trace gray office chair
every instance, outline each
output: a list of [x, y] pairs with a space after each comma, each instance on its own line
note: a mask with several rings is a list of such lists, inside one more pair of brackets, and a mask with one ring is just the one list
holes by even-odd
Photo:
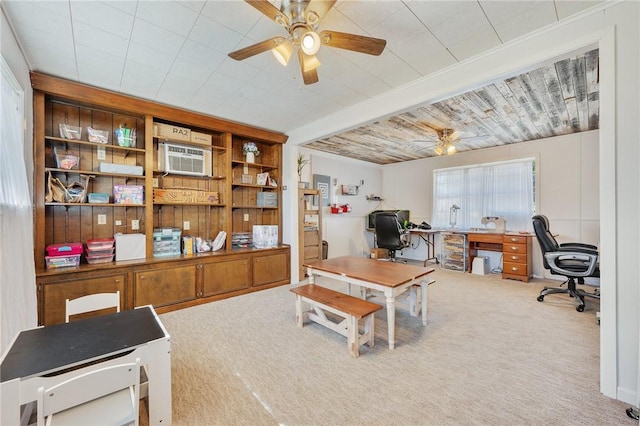
[[543, 255], [543, 266], [553, 274], [562, 275], [567, 278], [563, 285], [567, 284], [567, 288], [559, 287], [544, 287], [537, 299], [539, 303], [543, 301], [545, 296], [549, 294], [565, 293], [573, 297], [577, 304], [576, 309], [579, 313], [585, 310], [585, 302], [584, 297], [600, 298], [599, 290], [590, 293], [576, 287], [576, 283], [585, 285], [585, 278], [597, 278], [599, 283], [599, 259], [597, 247], [589, 244], [575, 243], [558, 244], [549, 230], [548, 219], [543, 215], [537, 215], [532, 218], [534, 230]]
[[390, 212], [381, 212], [376, 214], [375, 221], [375, 234], [377, 247], [381, 248], [385, 248], [389, 250], [389, 254], [391, 261], [396, 261], [395, 252], [409, 246], [410, 240], [410, 236], [402, 227], [398, 221], [396, 213]]

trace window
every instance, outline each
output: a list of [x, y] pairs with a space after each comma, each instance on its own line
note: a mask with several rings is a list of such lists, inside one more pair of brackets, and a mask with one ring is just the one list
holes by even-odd
[[530, 230], [535, 207], [534, 201], [534, 158], [520, 160], [476, 165], [465, 167], [434, 170], [434, 197], [432, 219], [433, 227], [451, 228], [451, 207], [455, 205], [460, 207], [456, 215], [455, 228], [482, 227], [481, 218], [485, 216], [503, 216], [506, 220], [506, 227], [510, 230]]

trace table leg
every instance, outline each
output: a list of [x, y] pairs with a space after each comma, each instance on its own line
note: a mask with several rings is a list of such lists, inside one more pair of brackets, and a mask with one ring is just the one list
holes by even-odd
[[386, 295], [387, 312], [388, 334], [389, 348], [394, 350], [395, 344], [395, 297], [390, 293]]
[[427, 324], [427, 298], [428, 284], [427, 280], [422, 280], [420, 283], [421, 290], [422, 308], [421, 306], [422, 314], [422, 322], [425, 327]]
[[149, 384], [148, 390], [149, 396], [149, 425], [171, 425], [172, 421], [171, 375], [170, 339], [164, 339], [149, 343], [148, 354]]

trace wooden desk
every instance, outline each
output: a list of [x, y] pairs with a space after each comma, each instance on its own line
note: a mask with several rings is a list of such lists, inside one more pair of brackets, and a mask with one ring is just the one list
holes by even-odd
[[476, 233], [470, 232], [468, 235], [468, 272], [472, 272], [472, 263], [479, 250], [498, 252], [503, 253], [503, 266], [502, 279], [513, 279], [528, 282], [533, 275], [532, 256], [532, 237], [530, 234], [508, 233]]
[[150, 305], [132, 310], [127, 310], [111, 315], [104, 315], [72, 322], [22, 331], [1, 358], [0, 371], [1, 380], [0, 391], [2, 395], [0, 425], [20, 425], [20, 406], [36, 400], [39, 380], [45, 375], [50, 376], [58, 374], [62, 377], [82, 374], [93, 369], [103, 367], [105, 362], [117, 362], [117, 357], [133, 353], [148, 370], [149, 425], [170, 425], [172, 420], [171, 413], [171, 368], [169, 335]]
[[419, 284], [421, 288], [421, 304], [422, 322], [426, 327], [427, 321], [427, 297], [428, 281], [426, 277], [435, 269], [365, 258], [347, 256], [313, 262], [305, 264], [309, 278], [309, 283], [315, 283], [315, 276], [321, 276], [326, 277], [358, 286], [383, 292], [386, 298], [389, 349], [394, 349], [395, 343], [395, 298], [409, 289], [409, 296], [410, 312], [412, 316], [418, 316], [417, 297], [414, 285]]

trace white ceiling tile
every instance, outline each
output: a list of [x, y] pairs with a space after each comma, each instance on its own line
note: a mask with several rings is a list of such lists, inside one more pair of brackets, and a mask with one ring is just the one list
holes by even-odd
[[367, 31], [376, 26], [381, 22], [397, 12], [406, 8], [402, 2], [392, 1], [358, 1], [347, 1], [339, 3], [335, 7], [336, 11], [331, 11], [327, 16], [328, 23], [332, 19], [337, 19], [334, 15], [338, 12], [349, 17], [349, 19], [361, 28]]
[[437, 70], [453, 64], [457, 62], [456, 60], [428, 30], [424, 30], [423, 32], [410, 39], [406, 39], [401, 43], [395, 43], [390, 50], [410, 66], [424, 76]]
[[474, 2], [462, 2], [465, 7], [459, 9], [457, 14], [434, 25], [429, 25], [430, 29], [437, 38], [447, 47], [458, 44], [467, 39], [471, 35], [488, 31], [493, 31], [492, 27], [478, 4]]
[[136, 18], [134, 22], [134, 26], [132, 34], [132, 40], [137, 43], [156, 50], [166, 52], [167, 55], [173, 56], [177, 54], [187, 38], [159, 27], [141, 19]]
[[569, 1], [561, 0], [555, 0], [556, 9], [558, 14], [558, 19], [563, 19], [587, 9], [594, 7], [600, 4], [605, 0], [586, 1], [576, 0]]
[[153, 64], [149, 65], [142, 64], [132, 61], [126, 61], [121, 88], [121, 92], [132, 94], [147, 99], [154, 100], [156, 95], [164, 80], [165, 74], [161, 74], [154, 72], [154, 68]]
[[128, 38], [125, 38], [94, 28], [90, 25], [80, 22], [74, 22], [74, 36], [77, 45], [89, 47], [101, 52], [105, 52], [117, 57], [123, 58], [126, 56], [129, 43]]
[[195, 41], [225, 54], [235, 49], [238, 44], [244, 37], [240, 34], [231, 30], [212, 20], [201, 15], [196, 22], [193, 29], [189, 35], [189, 39]]
[[450, 45], [449, 49], [458, 60], [463, 60], [481, 53], [499, 45], [500, 41], [492, 28], [482, 32], [473, 34], [469, 38], [462, 40], [457, 44]]
[[126, 59], [127, 63], [134, 63], [150, 67], [154, 70], [152, 74], [160, 76], [157, 78], [163, 78], [169, 70], [173, 63], [174, 57], [165, 53], [165, 52], [154, 49], [135, 43], [131, 43], [128, 50]]
[[187, 7], [179, 2], [166, 0], [164, 1], [142, 1], [138, 2], [138, 8], [135, 17], [143, 19], [159, 27], [169, 31], [186, 37], [190, 32], [194, 24], [198, 17], [198, 13]]
[[158, 91], [156, 99], [166, 104], [184, 106], [188, 105], [191, 98], [197, 93], [201, 86], [201, 83], [190, 79], [187, 79], [180, 75], [169, 73]]
[[202, 11], [204, 7], [207, 2], [206, 0], [177, 0], [180, 4], [198, 13]]
[[135, 16], [138, 5], [138, 1], [124, 0], [123, 1], [117, 0], [101, 0], [100, 2], [117, 9], [130, 15]]
[[72, 0], [71, 5], [72, 17], [74, 23], [81, 22], [88, 25], [96, 30], [102, 31], [119, 36], [119, 37], [129, 39], [133, 26], [134, 17], [131, 15], [111, 6], [107, 3], [92, 1]]
[[[30, 32], [36, 32], [43, 36], [51, 36], [60, 39], [72, 39], [72, 32], [71, 21], [68, 13], [64, 14], [53, 12], [50, 9], [51, 4], [47, 2], [3, 2], [6, 6], [19, 37]], [[68, 11], [68, 6], [65, 8], [55, 8], [56, 12], [59, 9]]]
[[89, 84], [115, 91], [120, 91], [120, 85], [125, 63], [123, 58], [116, 57], [82, 46], [78, 46], [78, 72], [80, 80]]
[[557, 21], [554, 3], [550, 0], [545, 1], [522, 1], [518, 2], [486, 1], [480, 3], [487, 16], [493, 25], [501, 40], [505, 42]]
[[236, 61], [226, 57], [225, 59], [216, 70], [216, 75], [224, 75], [232, 77], [236, 80], [245, 82], [250, 80], [263, 73], [263, 72], [247, 61]]
[[33, 31], [28, 31], [23, 34], [21, 40], [23, 47], [30, 48], [34, 48], [40, 51], [45, 51], [53, 53], [68, 60], [75, 60], [75, 52], [72, 38], [63, 37], [62, 38], [39, 32]]
[[209, 69], [212, 71], [216, 69], [227, 57], [227, 56], [215, 50], [196, 42], [189, 40], [187, 40], [178, 55], [176, 62], [183, 60], [201, 67]]
[[376, 77], [381, 81], [387, 84], [389, 88], [404, 85], [410, 81], [421, 77], [420, 73], [411, 67], [401, 59], [390, 51], [384, 50], [380, 56], [367, 55], [348, 51], [340, 52], [341, 57], [343, 55], [361, 68], [363, 72], [367, 72]]
[[423, 23], [418, 20], [409, 9], [404, 7], [399, 9], [393, 14], [384, 19], [374, 26], [370, 28], [371, 35], [378, 38], [389, 39], [388, 45], [399, 44], [405, 40], [413, 37], [425, 31], [425, 27]]
[[207, 1], [202, 11], [201, 15], [241, 34], [247, 34], [252, 27], [264, 16], [248, 3], [240, 1], [226, 1]]

